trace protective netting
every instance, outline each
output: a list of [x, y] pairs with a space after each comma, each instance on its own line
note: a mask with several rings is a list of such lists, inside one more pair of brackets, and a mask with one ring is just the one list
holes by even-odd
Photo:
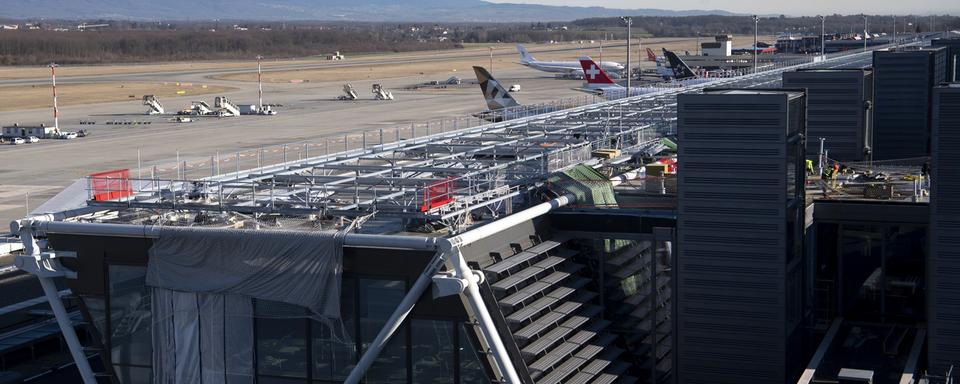
[[573, 194], [577, 200], [574, 205], [583, 207], [616, 208], [617, 204], [612, 185], [608, 178], [591, 167], [580, 164], [569, 169], [553, 175], [547, 181], [548, 188], [559, 194], [568, 193]]
[[[153, 384], [193, 383], [254, 383], [254, 324], [254, 301], [284, 304], [295, 309], [288, 313], [267, 313], [272, 318], [312, 318], [336, 340], [343, 341], [349, 338], [342, 325], [340, 314], [343, 232], [315, 232], [226, 230], [168, 227], [161, 230], [161, 234], [150, 249], [145, 281], [150, 293]], [[285, 347], [293, 351], [303, 349], [302, 345], [291, 344]]]

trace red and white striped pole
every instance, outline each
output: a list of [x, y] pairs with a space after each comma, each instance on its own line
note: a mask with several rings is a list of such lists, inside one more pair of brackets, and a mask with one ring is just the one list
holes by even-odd
[[258, 64], [258, 93], [259, 111], [261, 112], [263, 111], [262, 88], [262, 81], [261, 64], [262, 56], [257, 56]]
[[55, 128], [55, 133], [59, 133], [59, 124], [58, 122], [59, 118], [58, 101], [57, 97], [56, 78], [56, 73], [55, 69], [57, 65], [55, 63], [51, 63], [50, 65], [52, 77], [53, 103], [54, 129]]

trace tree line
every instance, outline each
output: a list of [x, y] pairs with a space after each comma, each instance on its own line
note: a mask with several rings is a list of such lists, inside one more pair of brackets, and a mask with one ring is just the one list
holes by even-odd
[[92, 64], [107, 63], [251, 58], [260, 55], [271, 57], [299, 57], [328, 54], [335, 51], [356, 52], [393, 52], [455, 48], [456, 44], [452, 41], [425, 40], [386, 30], [354, 27], [340, 27], [317, 29], [255, 30], [240, 31], [231, 29], [213, 31], [207, 30], [140, 30], [68, 31], [34, 30], [0, 31], [0, 65], [35, 65], [53, 62], [68, 64]]
[[[346, 53], [430, 50], [459, 48], [464, 43], [519, 43], [590, 40], [625, 38], [626, 32], [619, 18], [591, 18], [569, 22], [535, 23], [464, 23], [454, 24], [404, 23], [400, 24], [333, 22], [252, 22], [230, 21], [204, 22], [145, 22], [97, 20], [87, 24], [110, 24], [109, 28], [97, 31], [63, 30], [80, 22], [43, 20], [41, 30], [0, 31], [0, 65], [37, 65], [55, 62], [66, 64], [84, 64], [249, 58], [259, 55], [275, 58], [305, 57], [340, 51]], [[785, 33], [813, 35], [820, 33], [820, 20], [815, 17], [761, 17], [756, 26], [751, 16], [633, 17], [633, 33], [635, 37], [687, 37], [720, 34], [753, 34], [755, 25], [762, 35]], [[897, 31], [924, 32], [960, 29], [960, 16], [899, 16], [897, 20]], [[827, 34], [860, 33], [863, 29], [863, 18], [859, 16], [828, 15], [825, 24]], [[893, 33], [893, 16], [867, 16], [868, 31]]]

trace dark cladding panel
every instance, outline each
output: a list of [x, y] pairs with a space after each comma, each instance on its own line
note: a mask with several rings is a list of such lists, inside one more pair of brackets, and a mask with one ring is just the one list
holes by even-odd
[[[934, 108], [931, 203], [931, 245], [928, 272], [929, 285], [928, 312], [929, 329], [928, 344], [929, 373], [942, 376], [953, 364], [955, 375], [960, 366], [960, 83], [952, 86], [936, 88], [934, 92]], [[953, 379], [960, 379], [960, 374]]]
[[866, 148], [871, 145], [868, 141], [871, 121], [868, 115], [872, 112], [865, 107], [873, 99], [872, 88], [873, 82], [872, 71], [860, 69], [850, 70], [821, 70], [817, 69], [783, 73], [783, 86], [787, 88], [806, 88], [808, 101], [808, 118], [806, 152], [809, 159], [816, 159], [819, 153], [820, 138], [824, 138], [830, 157], [841, 161], [863, 161]]
[[947, 47], [947, 51], [945, 57], [945, 70], [946, 76], [943, 82], [960, 82], [960, 38], [942, 39], [935, 39], [931, 42], [933, 47]]
[[679, 163], [678, 168], [678, 255], [675, 275], [678, 298], [676, 309], [677, 365], [675, 371], [680, 383], [783, 383], [793, 371], [791, 358], [796, 358], [796, 344], [788, 341], [798, 324], [791, 287], [787, 282], [795, 278], [798, 238], [799, 204], [790, 205], [791, 199], [802, 198], [803, 144], [800, 135], [805, 127], [806, 101], [803, 92], [735, 90], [725, 90], [696, 95], [679, 95], [678, 102]]
[[913, 49], [905, 48], [900, 50], [874, 52], [875, 97], [873, 153], [875, 160], [902, 159], [929, 156], [931, 106], [932, 88], [944, 80], [945, 74], [946, 48], [933, 48]]

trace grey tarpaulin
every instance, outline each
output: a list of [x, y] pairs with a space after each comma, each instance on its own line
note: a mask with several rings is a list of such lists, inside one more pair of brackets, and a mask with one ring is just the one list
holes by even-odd
[[145, 283], [152, 288], [153, 384], [201, 383], [206, 384], [253, 384], [254, 320], [253, 299], [287, 303], [306, 308], [312, 313], [311, 317], [330, 327], [332, 331], [345, 336], [340, 319], [340, 287], [341, 281], [343, 232], [333, 233], [207, 229], [170, 227], [162, 229], [150, 250]]
[[150, 249], [146, 282], [148, 286], [186, 292], [235, 294], [253, 298], [287, 303], [307, 308], [316, 316], [329, 319], [339, 319], [340, 279], [342, 271], [342, 235], [331, 233], [253, 230], [200, 229], [185, 227], [165, 227]]

